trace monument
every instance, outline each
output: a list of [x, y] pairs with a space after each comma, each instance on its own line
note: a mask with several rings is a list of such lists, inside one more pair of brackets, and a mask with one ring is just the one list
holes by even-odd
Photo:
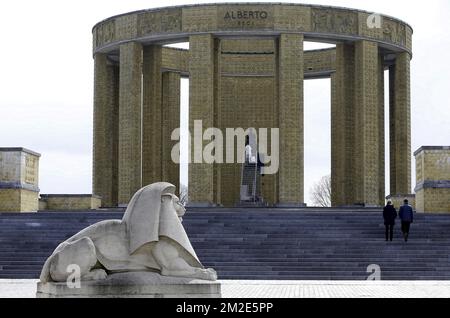
[[[312, 5], [273, 3], [225, 3], [178, 6], [138, 11], [107, 18], [93, 27], [93, 53], [95, 65], [93, 192], [103, 198], [104, 207], [125, 206], [135, 191], [143, 185], [162, 180], [179, 185], [178, 165], [171, 160], [172, 141], [171, 134], [180, 124], [180, 77], [189, 77], [189, 126], [192, 133], [195, 120], [201, 120], [204, 128], [216, 127], [223, 131], [227, 128], [279, 128], [279, 173], [265, 176], [260, 189], [264, 201], [273, 206], [302, 206], [304, 201], [304, 161], [303, 80], [318, 78], [331, 78], [332, 206], [383, 206], [385, 201], [384, 119], [384, 71], [389, 70], [390, 79], [389, 102], [391, 195], [406, 195], [411, 193], [410, 61], [412, 57], [412, 28], [406, 23], [394, 18], [354, 9]], [[191, 205], [232, 207], [240, 200], [241, 164], [203, 163], [189, 163], [189, 196]], [[337, 48], [304, 51], [304, 41], [335, 43]], [[189, 50], [172, 48], [164, 45], [179, 42], [189, 42]], [[203, 140], [204, 146], [212, 140]]]
[[[122, 220], [107, 220], [91, 225], [60, 244], [44, 264], [38, 285], [37, 296], [42, 297], [210, 297], [220, 297], [220, 284], [216, 282], [217, 274], [213, 269], [204, 269], [191, 245], [181, 222], [185, 210], [175, 195], [175, 186], [164, 182], [158, 182], [145, 187], [136, 192], [130, 202]], [[70, 288], [70, 281], [72, 277], [80, 282], [78, 287]]]

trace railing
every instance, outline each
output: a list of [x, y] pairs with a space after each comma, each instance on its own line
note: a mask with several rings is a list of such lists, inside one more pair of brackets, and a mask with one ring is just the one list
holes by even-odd
[[242, 165], [241, 172], [240, 195], [240, 202], [259, 202], [260, 200], [258, 182], [258, 163], [256, 159], [254, 163], [250, 161], [247, 155]]

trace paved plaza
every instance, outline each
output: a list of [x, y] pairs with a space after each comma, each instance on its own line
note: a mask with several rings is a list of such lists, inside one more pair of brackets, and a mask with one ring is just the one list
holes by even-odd
[[[450, 281], [333, 281], [253, 281], [231, 280], [222, 280], [222, 296], [225, 298], [450, 298]], [[35, 298], [37, 279], [0, 279], [0, 298]]]

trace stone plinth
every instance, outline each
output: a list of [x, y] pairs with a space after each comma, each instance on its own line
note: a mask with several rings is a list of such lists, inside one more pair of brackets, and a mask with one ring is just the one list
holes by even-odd
[[34, 152], [23, 148], [0, 148], [0, 212], [34, 212], [38, 210], [38, 198], [39, 190], [38, 186], [39, 178], [39, 162], [40, 154]]
[[37, 283], [36, 298], [106, 298], [205, 298], [221, 298], [221, 284], [216, 281], [210, 281], [187, 278], [166, 277], [154, 272], [129, 272], [127, 273], [118, 273], [110, 275], [104, 280], [92, 281], [82, 281], [80, 284], [81, 288], [69, 288], [66, 283]]
[[416, 161], [416, 207], [418, 212], [443, 212], [450, 213], [450, 146], [423, 146], [414, 153]]

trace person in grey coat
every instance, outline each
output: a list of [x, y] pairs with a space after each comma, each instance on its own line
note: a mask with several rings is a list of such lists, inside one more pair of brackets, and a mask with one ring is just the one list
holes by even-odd
[[399, 214], [399, 216], [401, 220], [401, 227], [405, 242], [409, 241], [408, 240], [410, 228], [410, 224], [413, 223], [413, 211], [412, 207], [408, 204], [408, 200], [406, 198], [404, 201], [404, 205], [400, 207]]

